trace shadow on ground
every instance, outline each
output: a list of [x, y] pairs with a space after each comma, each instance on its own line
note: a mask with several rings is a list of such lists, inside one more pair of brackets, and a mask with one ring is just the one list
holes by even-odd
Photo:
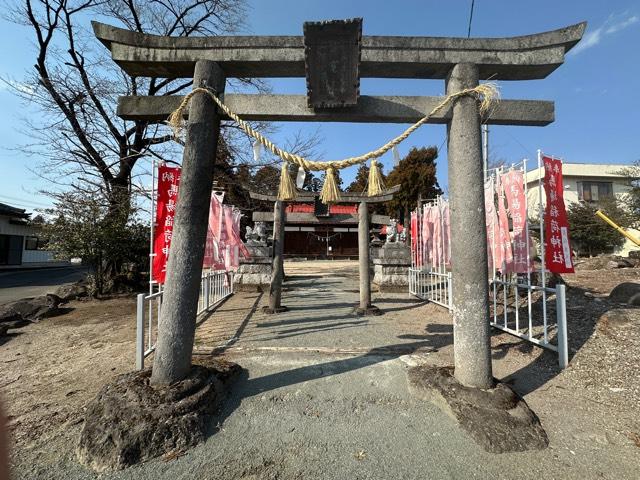
[[[617, 306], [603, 299], [599, 302], [594, 300], [592, 296], [587, 296], [591, 291], [583, 288], [567, 285], [566, 292], [567, 316], [567, 332], [569, 355], [569, 362], [592, 336], [597, 327], [598, 322], [603, 315]], [[503, 381], [511, 384], [518, 393], [525, 395], [538, 389], [562, 372], [558, 364], [558, 357], [555, 352], [537, 347], [523, 339], [515, 345], [511, 343], [507, 345], [501, 344], [494, 347], [493, 358], [501, 358], [505, 356], [508, 349], [514, 347], [523, 353], [529, 353], [536, 349], [542, 350], [540, 354], [530, 363], [504, 378]], [[555, 300], [547, 301], [547, 310], [551, 319], [556, 317]], [[538, 299], [533, 305], [534, 311], [542, 312], [542, 300]], [[555, 329], [550, 336], [550, 341], [555, 342], [556, 334]]]
[[324, 363], [308, 365], [255, 378], [250, 378], [248, 373], [244, 368], [241, 375], [230, 386], [230, 395], [224, 406], [215, 420], [218, 424], [212, 425], [211, 435], [215, 434], [221, 427], [220, 426], [240, 405], [243, 399], [285, 387], [349, 372], [414, 353], [419, 349], [429, 348], [431, 352], [436, 351], [428, 341], [420, 341], [409, 343], [403, 343], [373, 348], [360, 356], [330, 361]]
[[[521, 395], [525, 395], [538, 389], [562, 372], [559, 366], [557, 353], [537, 346], [532, 343], [496, 329], [492, 329], [492, 336], [506, 335], [509, 340], [492, 346], [492, 359], [497, 360], [506, 357], [508, 353], [514, 349], [523, 354], [530, 354], [538, 352], [537, 356], [525, 366], [510, 374], [500, 380], [511, 385]], [[616, 306], [605, 300], [598, 302], [593, 299], [589, 290], [567, 285], [567, 320], [569, 355], [569, 361], [577, 353], [592, 336], [601, 317]], [[400, 335], [399, 338], [408, 339], [422, 339], [435, 348], [441, 348], [453, 344], [453, 326], [449, 324], [428, 324], [423, 335]], [[533, 322], [534, 329], [542, 325], [542, 298], [538, 298], [532, 305], [532, 311], [537, 320]], [[555, 299], [547, 299], [547, 316], [555, 322], [556, 314]], [[511, 328], [515, 328], [515, 309], [507, 314], [507, 323]], [[526, 318], [526, 302], [519, 310], [520, 320]], [[549, 342], [556, 343], [556, 332], [554, 327], [549, 334]], [[521, 331], [527, 331], [521, 326]]]

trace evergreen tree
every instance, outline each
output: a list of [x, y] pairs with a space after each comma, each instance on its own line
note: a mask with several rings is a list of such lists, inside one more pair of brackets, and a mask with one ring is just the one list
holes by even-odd
[[305, 178], [305, 182], [303, 186], [303, 190], [310, 191], [310, 192], [319, 193], [322, 188], [322, 180], [312, 172], [308, 172]]
[[443, 193], [438, 184], [436, 176], [436, 159], [438, 155], [438, 149], [432, 146], [419, 148], [413, 147], [405, 157], [391, 170], [386, 179], [387, 188], [397, 185], [401, 185], [400, 190], [394, 196], [393, 200], [387, 203], [387, 213], [402, 220], [405, 225], [409, 216], [409, 212], [415, 208], [419, 199], [432, 199]]
[[614, 198], [601, 200], [598, 204], [582, 202], [570, 204], [568, 208], [568, 217], [570, 228], [570, 237], [573, 248], [581, 255], [595, 255], [603, 253], [611, 253], [625, 243], [625, 237], [601, 219], [596, 216], [596, 211], [600, 209], [617, 224], [624, 228], [628, 228], [632, 223], [632, 215]]
[[271, 166], [263, 166], [256, 171], [251, 182], [255, 191], [263, 193], [277, 193], [279, 188], [280, 183], [281, 169]]
[[625, 194], [618, 199], [619, 203], [629, 212], [631, 222], [630, 227], [636, 228], [640, 228], [640, 160], [636, 160], [632, 165], [621, 169], [618, 173], [626, 177], [626, 179], [630, 188]]

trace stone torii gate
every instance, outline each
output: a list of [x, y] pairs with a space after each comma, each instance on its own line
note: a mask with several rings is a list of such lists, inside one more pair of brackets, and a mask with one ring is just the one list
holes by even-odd
[[[382, 313], [371, 302], [370, 253], [369, 249], [370, 223], [369, 204], [387, 202], [393, 199], [393, 195], [400, 190], [400, 185], [388, 189], [381, 195], [373, 196], [351, 193], [342, 193], [338, 203], [358, 203], [358, 247], [359, 269], [359, 304], [355, 311], [359, 315], [376, 315]], [[249, 192], [252, 199], [274, 202], [273, 231], [273, 266], [268, 308], [264, 309], [269, 313], [276, 313], [283, 310], [281, 303], [281, 293], [284, 276], [283, 261], [283, 251], [285, 231], [285, 202], [278, 200], [277, 196], [272, 194], [262, 194], [255, 192]], [[297, 199], [303, 201], [314, 201], [318, 194], [299, 190]]]
[[[223, 101], [244, 120], [281, 121], [324, 121], [402, 123], [418, 121], [442, 100], [436, 97], [359, 96], [359, 77], [435, 79], [445, 80], [447, 94], [478, 86], [480, 80], [528, 80], [545, 78], [563, 63], [565, 54], [581, 39], [586, 23], [534, 35], [509, 38], [463, 38], [362, 36], [360, 19], [341, 22], [304, 23], [304, 36], [228, 36], [177, 38], [146, 35], [98, 23], [92, 24], [97, 38], [110, 50], [113, 60], [130, 75], [193, 79], [194, 88], [205, 87], [223, 97], [226, 77], [307, 77], [308, 95], [226, 95]], [[555, 119], [553, 101], [503, 100], [496, 104], [487, 118], [481, 119], [477, 100], [469, 96], [459, 97], [452, 106], [432, 116], [428, 122], [447, 124], [452, 237], [455, 376], [465, 386], [484, 388], [492, 387], [488, 313], [487, 251], [484, 206], [480, 124], [515, 125], [547, 125]], [[171, 383], [183, 379], [190, 369], [200, 274], [202, 266], [214, 158], [218, 140], [220, 121], [224, 118], [208, 95], [195, 95], [191, 102], [186, 131], [180, 198], [177, 209], [152, 379], [155, 384]], [[148, 97], [120, 97], [117, 114], [124, 119], [137, 119], [162, 122], [183, 101], [181, 96]]]

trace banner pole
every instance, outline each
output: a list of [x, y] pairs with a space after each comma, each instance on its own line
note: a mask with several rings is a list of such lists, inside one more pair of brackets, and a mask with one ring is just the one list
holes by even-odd
[[528, 337], [532, 339], [532, 313], [531, 290], [531, 261], [530, 242], [529, 219], [528, 190], [528, 183], [527, 158], [523, 159], [524, 181], [525, 211], [526, 213], [525, 224], [526, 238], [527, 284], [528, 310]]
[[546, 285], [546, 259], [544, 235], [544, 218], [542, 190], [543, 175], [542, 174], [542, 153], [539, 148], [537, 152], [538, 174], [539, 202], [539, 225], [541, 249], [541, 276], [543, 304], [542, 303], [543, 311], [544, 341], [546, 344], [548, 340], [547, 329], [547, 313], [546, 302], [547, 298]]
[[153, 271], [154, 249], [154, 234], [155, 212], [155, 174], [156, 164], [155, 157], [151, 154], [151, 170], [152, 178], [151, 193], [150, 224], [149, 261], [149, 295], [153, 294]]

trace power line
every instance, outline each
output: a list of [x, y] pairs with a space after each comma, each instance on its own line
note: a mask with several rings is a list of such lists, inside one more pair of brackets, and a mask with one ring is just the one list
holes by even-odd
[[11, 205], [8, 206], [20, 208], [27, 210], [31, 210], [36, 211], [42, 209], [44, 209], [44, 207], [36, 207], [16, 202], [11, 202]]
[[467, 38], [470, 38], [472, 21], [473, 17], [474, 7], [475, 0], [472, 0], [471, 3], [469, 19], [468, 26], [468, 33]]
[[6, 195], [0, 195], [0, 201], [4, 203], [5, 202], [16, 204], [23, 206], [26, 206], [30, 208], [50, 208], [51, 205], [32, 200], [15, 197], [10, 196]]

